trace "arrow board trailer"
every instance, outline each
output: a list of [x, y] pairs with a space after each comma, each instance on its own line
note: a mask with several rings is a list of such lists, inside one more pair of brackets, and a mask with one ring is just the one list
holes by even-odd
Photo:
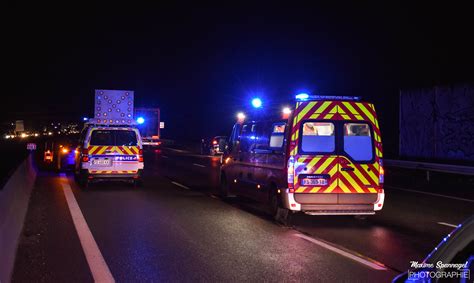
[[133, 115], [134, 111], [134, 92], [127, 90], [100, 90], [95, 90], [95, 95], [94, 118], [88, 121], [89, 123], [105, 125], [129, 125], [134, 124], [134, 119]]

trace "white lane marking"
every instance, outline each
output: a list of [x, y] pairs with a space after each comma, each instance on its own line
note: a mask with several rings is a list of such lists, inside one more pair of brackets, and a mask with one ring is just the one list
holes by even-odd
[[83, 215], [71, 189], [67, 176], [63, 173], [61, 173], [61, 183], [71, 216], [82, 247], [92, 275], [95, 282], [115, 282], [109, 268], [106, 263], [92, 234]]
[[194, 163], [192, 164], [195, 166], [205, 168], [206, 166], [200, 164]]
[[162, 155], [163, 158], [170, 158], [168, 156]]
[[457, 225], [456, 225], [444, 222], [437, 222], [437, 224], [446, 226], [456, 228], [459, 226]]
[[384, 186], [395, 190], [397, 190], [411, 192], [429, 195], [433, 196], [442, 197], [455, 200], [470, 202], [473, 202], [474, 204], [474, 200], [450, 196], [439, 194], [421, 191], [408, 189], [401, 188], [397, 187], [389, 186]]
[[190, 190], [190, 188], [186, 186], [176, 182], [172, 181], [171, 183], [175, 185], [185, 189]]
[[364, 257], [354, 252], [349, 252], [345, 250], [336, 247], [330, 244], [320, 240], [301, 234], [294, 234], [295, 236], [303, 239], [313, 243], [319, 246], [334, 252], [347, 258], [351, 259], [367, 266], [373, 269], [378, 270], [387, 270], [387, 267], [383, 264], [371, 259], [367, 258]]
[[167, 149], [177, 152], [183, 153], [187, 153], [190, 151], [177, 149], [171, 148], [167, 148]]

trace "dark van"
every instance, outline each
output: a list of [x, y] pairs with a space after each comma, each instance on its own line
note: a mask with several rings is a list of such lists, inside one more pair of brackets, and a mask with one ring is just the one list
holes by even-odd
[[314, 215], [370, 215], [382, 209], [384, 201], [384, 192], [383, 187], [384, 177], [381, 136], [374, 105], [363, 101], [356, 97], [308, 96], [310, 95], [297, 95], [297, 100], [293, 110], [286, 108], [279, 118], [253, 121], [241, 120], [234, 125], [223, 160], [221, 171], [221, 192], [223, 196], [236, 195], [253, 199], [268, 204], [274, 214], [279, 208]]

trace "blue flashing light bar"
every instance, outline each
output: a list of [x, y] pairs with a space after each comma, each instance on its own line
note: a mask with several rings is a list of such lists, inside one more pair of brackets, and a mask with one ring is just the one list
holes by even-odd
[[362, 97], [358, 96], [338, 96], [318, 95], [310, 95], [303, 93], [304, 94], [299, 94], [295, 96], [296, 100], [299, 101], [309, 101], [328, 100], [335, 100], [354, 101], [360, 101]]
[[301, 93], [299, 94], [298, 94], [294, 97], [298, 100], [307, 100], [309, 97], [310, 96], [306, 93]]
[[262, 105], [262, 100], [259, 98], [253, 98], [251, 102], [252, 106], [255, 108], [260, 108]]

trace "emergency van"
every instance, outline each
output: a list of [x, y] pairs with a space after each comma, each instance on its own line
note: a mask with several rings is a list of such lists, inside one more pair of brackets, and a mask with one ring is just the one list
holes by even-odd
[[81, 185], [86, 186], [92, 181], [107, 180], [125, 180], [133, 182], [135, 184], [140, 184], [144, 167], [143, 151], [143, 147], [140, 133], [133, 119], [133, 91], [101, 90], [96, 90], [95, 101], [95, 109], [94, 118], [90, 119], [85, 125], [81, 133], [75, 157], [75, 176]]
[[285, 108], [277, 118], [263, 118], [256, 121], [246, 120], [241, 112], [238, 122], [234, 125], [221, 166], [221, 192], [223, 196], [236, 195], [254, 199], [266, 203], [275, 215], [281, 209], [313, 215], [370, 215], [382, 209], [384, 201], [384, 173], [382, 157], [382, 141], [374, 104], [361, 101], [359, 97], [337, 96], [311, 96], [304, 93], [297, 96], [294, 109]]

